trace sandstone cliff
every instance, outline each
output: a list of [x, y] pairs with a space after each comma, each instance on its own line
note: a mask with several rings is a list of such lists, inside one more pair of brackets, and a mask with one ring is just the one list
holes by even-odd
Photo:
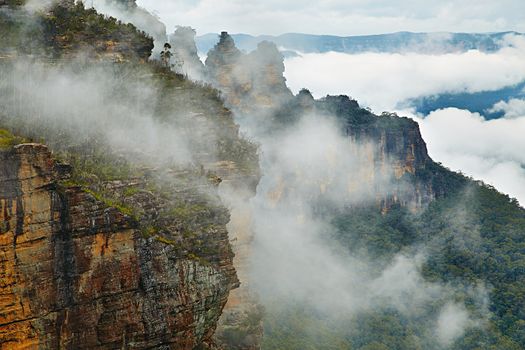
[[60, 181], [66, 177], [65, 168], [54, 162], [47, 147], [35, 144], [23, 144], [1, 152], [0, 173], [0, 196], [2, 229], [0, 233], [1, 269], [0, 347], [4, 349], [41, 348], [65, 348], [69, 349], [158, 348], [191, 349], [209, 343], [229, 292], [238, 282], [232, 264], [232, 255], [225, 226], [228, 221], [228, 215], [213, 215], [215, 228], [206, 239], [217, 248], [199, 256], [181, 256], [179, 250], [157, 238], [144, 235], [132, 218], [98, 200], [90, 193], [77, 186], [70, 187], [62, 185]]
[[[135, 86], [138, 92], [155, 91], [156, 97], [148, 100], [138, 118], [147, 115], [151, 123], [179, 130], [193, 162], [174, 165], [169, 150], [161, 143], [147, 149], [140, 143], [149, 141], [147, 133], [132, 143], [138, 147], [111, 147], [111, 140], [97, 130], [95, 113], [115, 119], [114, 110], [97, 105], [96, 112], [88, 108], [54, 109], [47, 90], [44, 99], [32, 98], [33, 90], [0, 84], [1, 125], [36, 140], [45, 139], [48, 147], [37, 144], [12, 145], [27, 141], [0, 130], [1, 159], [0, 164], [0, 202], [2, 206], [0, 222], [0, 281], [0, 349], [30, 348], [105, 349], [125, 348], [200, 349], [214, 347], [213, 334], [230, 291], [239, 286], [227, 226], [231, 213], [219, 196], [222, 187], [242, 187], [252, 194], [258, 180], [256, 146], [241, 138], [231, 115], [212, 88], [192, 83], [153, 62], [145, 62], [152, 52], [152, 39], [134, 28], [67, 0], [34, 17], [20, 10], [0, 13], [0, 27], [9, 30], [0, 47], [15, 53], [0, 61], [1, 72], [14, 77], [18, 58], [26, 59], [29, 53], [38, 69], [27, 73], [32, 84], [43, 84], [48, 74], [68, 75], [62, 67], [75, 68], [79, 57], [83, 68], [74, 72], [103, 71], [98, 77], [108, 84], [116, 84], [104, 98], [119, 106], [135, 103], [125, 92], [127, 87]], [[75, 74], [74, 81], [82, 82], [93, 78]], [[132, 113], [124, 113], [124, 123], [132, 123]], [[92, 120], [89, 132], [81, 120]], [[65, 88], [58, 99], [66, 99], [69, 92]], [[29, 32], [31, 45], [24, 45]], [[73, 167], [60, 164], [69, 161]], [[54, 121], [57, 114], [65, 115]]]

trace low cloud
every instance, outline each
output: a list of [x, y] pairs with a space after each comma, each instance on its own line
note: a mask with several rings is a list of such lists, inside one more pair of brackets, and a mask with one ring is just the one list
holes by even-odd
[[[459, 171], [493, 185], [499, 190], [519, 200], [521, 204], [525, 205], [525, 137], [525, 115], [516, 116], [512, 113], [512, 118], [505, 118], [494, 120], [486, 120], [479, 114], [454, 108], [448, 108], [435, 111], [424, 118], [416, 118], [420, 125], [422, 135], [428, 145], [429, 152], [431, 157], [454, 170]], [[504, 102], [496, 105], [504, 106]]]
[[525, 81], [525, 38], [508, 34], [505, 38], [505, 47], [495, 53], [485, 53], [474, 50], [462, 53], [438, 55], [369, 53], [352, 55], [340, 53], [308, 54], [286, 60], [286, 75], [288, 83], [294, 92], [306, 86], [318, 97], [328, 94], [348, 94], [357, 99], [362, 105], [371, 107], [375, 112], [400, 110], [399, 115], [412, 115], [420, 124], [423, 137], [427, 144], [431, 157], [444, 165], [495, 186], [499, 190], [518, 199], [523, 206], [525, 199], [525, 100], [514, 99], [497, 103], [488, 112], [501, 112], [505, 114], [503, 119], [487, 121], [482, 115], [465, 110], [450, 108], [435, 111], [426, 116], [414, 116], [411, 110], [403, 110], [403, 103], [408, 99], [445, 93], [475, 92], [495, 90]]
[[441, 311], [437, 321], [436, 334], [440, 343], [445, 346], [449, 346], [458, 338], [463, 335], [464, 331], [472, 322], [469, 317], [469, 314], [463, 305], [451, 302], [450, 302], [445, 305]]
[[48, 7], [53, 3], [53, 0], [30, 0], [25, 3], [25, 5], [26, 9], [32, 12], [35, 11], [45, 10]]
[[192, 125], [192, 114], [188, 111], [175, 111], [169, 116], [174, 120], [186, 121], [177, 126], [167, 122], [162, 122], [155, 114], [159, 94], [158, 87], [153, 79], [140, 77], [142, 73], [102, 64], [94, 67], [84, 66], [81, 59], [65, 66], [56, 66], [27, 61], [21, 59], [11, 66], [7, 65], [0, 66], [0, 115], [5, 118], [5, 125], [34, 131], [37, 137], [51, 137], [47, 141], [60, 147], [64, 145], [55, 135], [59, 133], [76, 145], [89, 144], [94, 138], [110, 147], [112, 152], [122, 155], [133, 161], [139, 158], [147, 164], [169, 164], [186, 165], [194, 160], [189, 138], [184, 131]]
[[377, 112], [396, 109], [398, 105], [407, 99], [434, 95], [447, 92], [477, 92], [494, 90], [525, 81], [525, 38], [508, 34], [505, 38], [505, 47], [495, 53], [485, 53], [475, 50], [459, 53], [439, 55], [428, 55], [413, 53], [398, 54], [380, 53], [349, 54], [332, 52], [321, 54], [305, 54], [301, 56], [290, 58], [285, 61], [287, 83], [295, 93], [305, 86], [318, 98], [328, 94], [347, 94], [355, 98], [362, 104], [370, 107]]
[[[423, 247], [410, 247], [394, 256], [390, 260], [378, 261], [370, 258], [363, 252], [352, 254], [328, 241], [334, 228], [326, 218], [315, 213], [321, 203], [341, 208], [375, 203], [378, 189], [388, 193], [390, 184], [389, 178], [375, 178], [373, 155], [375, 147], [372, 142], [355, 143], [341, 133], [329, 118], [310, 115], [304, 117], [299, 123], [286, 132], [255, 137], [261, 143], [263, 176], [251, 204], [254, 221], [253, 228], [255, 232], [251, 262], [251, 286], [259, 295], [264, 305], [285, 305], [293, 303], [335, 319], [350, 320], [360, 314], [381, 308], [396, 309], [407, 318], [418, 317], [428, 319], [429, 304], [434, 304], [437, 310], [441, 310], [442, 305], [452, 304], [457, 287], [426, 281], [420, 272], [427, 258]], [[458, 322], [452, 335], [443, 329], [443, 339], [451, 339], [462, 334], [471, 324]], [[437, 326], [431, 322], [424, 326], [433, 331]], [[466, 320], [475, 319], [466, 310]], [[357, 233], [345, 232], [349, 237]], [[352, 186], [354, 181], [358, 181], [359, 186]], [[443, 310], [444, 314], [449, 317], [450, 312]], [[437, 313], [430, 318], [437, 319]]]
[[114, 17], [125, 23], [132, 23], [140, 30], [144, 31], [153, 38], [155, 42], [154, 55], [161, 51], [165, 42], [167, 41], [167, 33], [165, 25], [154, 15], [142, 8], [123, 4], [121, 3], [109, 0], [93, 0], [88, 4], [93, 6], [99, 13]]
[[525, 99], [511, 99], [508, 101], [501, 101], [495, 104], [492, 108], [487, 111], [491, 113], [503, 112], [506, 119], [507, 118], [517, 118], [525, 116]]

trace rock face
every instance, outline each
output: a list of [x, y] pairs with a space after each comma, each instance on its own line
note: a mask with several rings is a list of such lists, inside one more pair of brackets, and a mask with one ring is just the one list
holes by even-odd
[[274, 44], [269, 42], [263, 42], [258, 45], [257, 49], [249, 54], [243, 54], [237, 49], [233, 40], [227, 32], [222, 32], [218, 43], [208, 54], [205, 64], [212, 84], [222, 91], [228, 105], [241, 112], [253, 112], [255, 105], [260, 113], [265, 113], [267, 109], [272, 110], [279, 107], [281, 103], [292, 97], [292, 94], [286, 85], [286, 81], [283, 75], [284, 71], [283, 57]]
[[227, 32], [222, 32], [218, 42], [214, 49], [209, 51], [205, 64], [208, 71], [211, 82], [225, 95], [227, 100], [234, 104], [240, 104], [237, 90], [242, 89], [242, 81], [246, 82], [249, 78], [241, 75], [246, 74], [239, 66], [239, 64], [242, 54], [235, 46], [233, 39], [229, 36]]
[[388, 183], [388, 190], [379, 189], [380, 196], [377, 200], [384, 211], [396, 203], [408, 207], [411, 211], [416, 211], [422, 208], [436, 197], [438, 189], [433, 188], [431, 176], [424, 176], [432, 166], [433, 162], [428, 154], [426, 145], [421, 135], [418, 124], [409, 118], [402, 118], [394, 114], [384, 113], [380, 116], [376, 116], [360, 108], [357, 102], [346, 96], [328, 96], [316, 103], [321, 113], [334, 113], [341, 120], [341, 127], [345, 133], [349, 137], [357, 144], [361, 144], [371, 141], [373, 145], [364, 155], [373, 165], [374, 170], [371, 174], [361, 177], [358, 181], [372, 181], [375, 176], [389, 176], [393, 180]]
[[[43, 50], [55, 58], [64, 57], [75, 57], [81, 51], [93, 58], [103, 58], [115, 61], [126, 61], [131, 59], [146, 60], [150, 57], [154, 45], [153, 39], [138, 31], [134, 25], [123, 25], [114, 18], [99, 14], [93, 9], [86, 9], [81, 1], [76, 3], [72, 0], [64, 0], [54, 4], [47, 13], [39, 18], [43, 32]], [[35, 30], [33, 34], [36, 40], [42, 34]]]
[[[0, 266], [0, 349], [48, 348], [85, 349], [145, 348], [160, 349], [191, 349], [209, 346], [218, 319], [231, 289], [238, 285], [226, 229], [217, 229], [214, 239], [219, 249], [200, 259], [182, 258], [172, 246], [151, 238], [146, 238], [136, 227], [134, 220], [100, 201], [78, 187], [65, 187], [60, 185], [60, 180], [67, 176], [67, 168], [54, 162], [47, 147], [35, 144], [25, 144], [0, 152]], [[218, 227], [226, 225], [227, 219], [217, 223]]]

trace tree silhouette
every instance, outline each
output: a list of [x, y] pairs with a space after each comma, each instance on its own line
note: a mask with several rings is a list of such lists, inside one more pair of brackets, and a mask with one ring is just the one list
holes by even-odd
[[171, 46], [169, 43], [165, 43], [164, 45], [164, 49], [160, 54], [161, 60], [164, 65], [169, 68], [170, 66], [170, 62], [172, 55], [171, 51]]

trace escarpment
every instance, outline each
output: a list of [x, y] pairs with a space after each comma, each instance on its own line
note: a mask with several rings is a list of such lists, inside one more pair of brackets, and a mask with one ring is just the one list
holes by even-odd
[[[214, 332], [230, 291], [239, 286], [227, 227], [231, 214], [217, 193], [224, 187], [244, 188], [253, 192], [259, 177], [255, 145], [241, 138], [229, 110], [224, 107], [215, 90], [192, 82], [147, 59], [151, 53], [152, 40], [131, 26], [103, 16], [71, 0], [54, 4], [48, 12], [31, 15], [22, 9], [10, 9], [7, 18], [12, 22], [0, 24], [9, 29], [9, 37], [2, 41], [2, 52], [9, 52], [0, 63], [2, 74], [11, 78], [0, 83], [1, 125], [30, 139], [18, 138], [0, 129], [1, 162], [0, 173], [2, 213], [1, 234], [0, 349], [30, 348], [107, 349], [123, 348], [202, 349], [214, 347]], [[44, 85], [55, 74], [80, 84], [83, 96], [99, 95], [103, 98], [86, 109], [73, 102], [66, 106], [60, 103], [75, 95], [66, 88], [55, 94], [44, 88], [42, 98], [38, 97], [38, 84]], [[135, 133], [132, 139], [115, 147], [113, 137], [135, 125], [144, 125], [143, 133]], [[118, 118], [119, 114], [124, 119], [106, 134], [104, 119]], [[34, 34], [34, 46], [23, 47], [26, 30]], [[165, 130], [176, 129], [178, 133], [161, 141], [156, 138]], [[31, 69], [17, 69], [18, 60], [31, 59]], [[47, 24], [43, 32], [32, 32], [35, 22]], [[28, 139], [45, 140], [46, 146], [25, 143]], [[121, 105], [142, 108], [139, 114], [131, 108], [120, 113]], [[31, 81], [33, 85], [13, 85], [20, 81]], [[128, 95], [133, 86], [137, 95]], [[141, 99], [143, 92], [153, 92]]]
[[[374, 206], [385, 215], [393, 206], [400, 205], [414, 212], [421, 211], [435, 198], [446, 191], [438, 185], [443, 175], [442, 170], [433, 163], [429, 156], [417, 124], [409, 119], [387, 114], [378, 116], [360, 107], [358, 103], [347, 96], [328, 96], [316, 101], [308, 90], [302, 90], [295, 97], [285, 84], [283, 57], [274, 44], [262, 41], [252, 53], [244, 54], [237, 49], [231, 36], [223, 32], [214, 48], [209, 52], [206, 62], [206, 67], [211, 83], [221, 91], [227, 104], [234, 111], [241, 122], [250, 125], [256, 138], [286, 132], [292, 133], [298, 122], [305, 116], [316, 115], [335, 120], [342, 136], [348, 138], [353, 146], [343, 151], [358, 164], [342, 188], [346, 189], [346, 193], [339, 193], [340, 198], [349, 203], [358, 203], [356, 199], [365, 192], [375, 198]], [[261, 345], [263, 312], [250, 288], [250, 248], [254, 234], [247, 223], [232, 221], [232, 225], [240, 225], [248, 228], [233, 228], [233, 232], [243, 232], [233, 244], [236, 255], [234, 262], [241, 281], [241, 287], [232, 292], [220, 322], [216, 335], [219, 342], [229, 349], [258, 349]], [[276, 205], [294, 195], [294, 189], [303, 186], [317, 186], [317, 191], [313, 191], [321, 204], [332, 183], [342, 185], [337, 162], [329, 175], [322, 183], [310, 184], [312, 177], [300, 172], [275, 179], [276, 186], [269, 193], [270, 199]], [[242, 217], [250, 217], [248, 211]]]
[[[226, 101], [257, 138], [267, 142], [263, 162], [265, 165], [261, 200], [276, 212], [285, 212], [298, 227], [314, 226], [317, 219], [324, 224], [317, 234], [336, 246], [330, 253], [337, 256], [341, 250], [364, 261], [375, 269], [395, 267], [395, 257], [417, 254], [424, 262], [413, 271], [425, 284], [439, 283], [454, 290], [454, 301], [465, 302], [465, 310], [473, 314], [488, 306], [490, 315], [482, 316], [485, 326], [466, 328], [454, 343], [445, 346], [456, 349], [486, 348], [487, 347], [521, 349], [524, 343], [519, 307], [523, 298], [508, 302], [507, 296], [520, 294], [523, 284], [515, 262], [522, 260], [524, 212], [517, 202], [480, 182], [474, 181], [441, 166], [430, 158], [416, 122], [390, 113], [374, 114], [347, 96], [327, 96], [316, 100], [306, 89], [295, 96], [278, 93], [283, 78], [273, 74], [280, 71], [274, 61], [259, 60], [267, 66], [259, 67], [260, 77], [246, 69], [246, 57], [235, 48], [233, 41], [225, 32], [211, 52], [205, 65], [210, 70], [213, 84], [222, 90]], [[294, 285], [295, 289], [283, 289], [299, 298], [285, 296], [281, 303], [266, 286], [280, 283], [267, 283], [261, 290], [270, 299], [264, 320], [267, 337], [264, 346], [272, 349], [312, 347], [397, 349], [444, 348], [443, 344], [435, 344], [436, 312], [439, 301], [432, 292], [431, 300], [419, 309], [406, 313], [396, 305], [375, 305], [353, 315], [353, 310], [344, 309], [345, 302], [335, 304], [344, 308], [341, 314], [330, 308], [326, 316], [308, 293], [303, 304], [294, 300], [302, 297], [295, 290], [309, 289], [310, 269], [306, 269], [305, 279]], [[232, 293], [216, 336], [228, 349], [256, 349], [259, 331], [257, 309], [252, 307], [258, 301]], [[292, 263], [295, 243], [306, 244], [308, 227], [300, 230], [274, 272]], [[305, 250], [299, 266], [281, 281], [286, 285], [303, 265], [320, 264], [315, 260], [317, 246]], [[265, 232], [265, 227], [256, 232], [278, 241], [295, 230], [263, 224], [272, 228]], [[483, 307], [467, 295], [478, 285], [497, 286], [488, 292]], [[335, 125], [331, 138], [344, 141], [331, 143], [329, 137], [316, 138], [325, 121], [330, 127]], [[342, 279], [336, 267], [321, 272], [321, 285], [328, 279]], [[403, 273], [386, 282], [387, 289], [411, 278]], [[272, 147], [281, 137], [300, 135], [294, 141]], [[407, 304], [413, 307], [412, 289], [421, 290], [410, 285], [406, 290]], [[306, 137], [300, 133], [305, 122], [313, 120]], [[327, 299], [328, 288], [321, 289], [319, 301]], [[258, 278], [268, 270], [272, 256], [260, 271]], [[336, 299], [340, 292], [354, 287], [345, 285], [336, 289]], [[351, 262], [340, 270], [354, 271]], [[343, 161], [349, 159], [355, 163], [345, 168]], [[280, 249], [270, 244], [265, 253]], [[269, 103], [264, 103], [264, 92], [269, 92]], [[289, 150], [295, 156], [279, 158]], [[321, 158], [318, 162], [309, 162], [309, 156]], [[509, 255], [517, 259], [506, 264]], [[307, 160], [295, 163], [295, 158]], [[314, 169], [313, 163], [324, 169]]]
[[190, 349], [209, 342], [230, 290], [239, 284], [232, 265], [232, 255], [225, 226], [228, 221], [228, 215], [213, 215], [215, 228], [207, 240], [215, 244], [215, 249], [199, 256], [181, 256], [179, 250], [157, 237], [150, 237], [140, 229], [134, 219], [101, 201], [80, 187], [64, 185], [60, 181], [68, 176], [60, 165], [54, 162], [47, 147], [35, 144], [23, 144], [1, 152], [1, 185], [2, 223], [1, 242], [2, 270], [0, 332], [0, 343], [4, 349], [29, 348], [152, 348], [164, 346], [176, 349]]

